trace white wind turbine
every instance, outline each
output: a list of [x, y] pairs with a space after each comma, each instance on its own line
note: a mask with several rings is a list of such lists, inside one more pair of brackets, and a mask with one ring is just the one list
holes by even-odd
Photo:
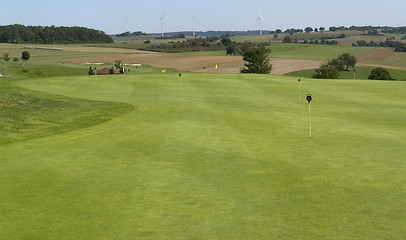
[[260, 21], [260, 35], [262, 35], [262, 21], [265, 20], [262, 16], [262, 13], [260, 13], [260, 15], [258, 19], [256, 19]]
[[194, 16], [192, 17], [193, 21], [193, 37], [196, 37], [196, 21], [195, 23], [196, 16]]
[[161, 36], [164, 36], [164, 28], [163, 30], [164, 26], [164, 22], [165, 23], [164, 19], [165, 17], [165, 13], [161, 18], [160, 16], [161, 24]]
[[128, 16], [126, 16], [125, 19], [125, 33], [128, 32]]

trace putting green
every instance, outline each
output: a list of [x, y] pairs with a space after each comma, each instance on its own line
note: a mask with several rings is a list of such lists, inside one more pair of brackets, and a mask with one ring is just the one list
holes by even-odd
[[[77, 98], [127, 103], [134, 105], [133, 111], [104, 123], [66, 133], [9, 144], [0, 145], [1, 162], [0, 167], [0, 235], [7, 239], [400, 239], [405, 236], [406, 172], [405, 82], [320, 80], [302, 79], [302, 97], [299, 102], [297, 78], [253, 75], [208, 75], [183, 73], [181, 89], [177, 74], [148, 74], [115, 76], [81, 77], [47, 78], [17, 82], [19, 87]], [[307, 92], [312, 94], [312, 139], [308, 138], [308, 105], [305, 99]]]

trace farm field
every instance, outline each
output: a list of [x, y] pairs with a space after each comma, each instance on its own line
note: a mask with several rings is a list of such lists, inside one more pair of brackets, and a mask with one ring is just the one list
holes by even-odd
[[[142, 67], [128, 75], [108, 76], [57, 76], [41, 78], [2, 81], [2, 87], [22, 94], [67, 102], [99, 103], [87, 106], [99, 110], [103, 104], [117, 104], [124, 107], [122, 112], [108, 120], [46, 136], [27, 139], [0, 145], [0, 193], [0, 236], [5, 239], [250, 239], [399, 239], [406, 235], [404, 224], [406, 168], [404, 160], [406, 155], [405, 98], [406, 82], [324, 80], [302, 79], [302, 95], [299, 99], [297, 77], [220, 74], [184, 73], [180, 82], [178, 74], [142, 73]], [[312, 139], [309, 138], [307, 92], [312, 94]], [[76, 121], [90, 122], [84, 118]]]
[[[239, 73], [244, 63], [241, 56], [226, 56], [223, 51], [212, 52], [172, 53], [163, 53], [149, 52], [132, 49], [117, 48], [116, 44], [108, 45], [103, 44], [90, 46], [84, 45], [47, 45], [47, 47], [64, 49], [61, 51], [54, 51], [39, 49], [35, 49], [36, 45], [32, 45], [33, 49], [24, 49], [25, 45], [5, 44], [0, 44], [0, 53], [9, 52], [11, 57], [19, 56], [23, 50], [30, 50], [33, 61], [75, 63], [81, 64], [92, 63], [105, 63], [105, 66], [111, 66], [116, 60], [120, 60], [124, 63], [132, 63], [145, 64], [159, 68], [170, 68], [177, 69], [181, 71], [202, 72], [204, 67], [206, 67], [206, 72], [217, 73]], [[271, 62], [273, 65], [272, 74], [277, 75], [281, 75], [292, 72], [317, 68], [322, 62], [336, 57], [345, 52], [355, 55], [358, 59], [358, 65], [361, 66], [381, 67], [405, 71], [406, 69], [406, 53], [396, 53], [389, 49], [383, 48], [355, 47], [338, 45], [338, 46], [315, 45], [305, 44], [291, 44], [271, 43]], [[218, 69], [215, 69], [215, 65], [218, 65]]]

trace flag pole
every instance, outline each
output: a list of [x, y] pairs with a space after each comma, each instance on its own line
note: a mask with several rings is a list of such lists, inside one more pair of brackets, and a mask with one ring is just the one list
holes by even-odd
[[312, 138], [312, 131], [311, 116], [311, 106], [310, 102], [312, 101], [312, 97], [311, 94], [308, 94], [306, 98], [308, 102], [308, 109], [309, 125], [309, 138]]

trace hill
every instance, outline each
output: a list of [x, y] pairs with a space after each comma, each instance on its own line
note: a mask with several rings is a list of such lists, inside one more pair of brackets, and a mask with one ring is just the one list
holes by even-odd
[[0, 26], [0, 43], [29, 43], [52, 44], [56, 44], [60, 43], [64, 44], [71, 43], [111, 43], [113, 42], [112, 38], [101, 31], [86, 28], [82, 27], [58, 27], [52, 26], [48, 27], [36, 26], [27, 26], [16, 24], [14, 25]]

